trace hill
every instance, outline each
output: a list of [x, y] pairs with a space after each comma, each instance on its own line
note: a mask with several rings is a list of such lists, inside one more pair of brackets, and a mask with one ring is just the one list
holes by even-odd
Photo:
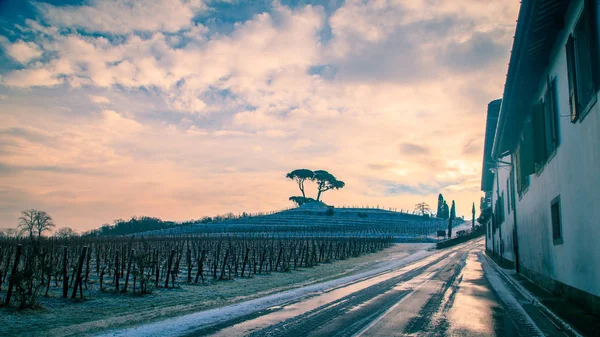
[[268, 236], [298, 236], [341, 237], [345, 236], [372, 237], [386, 236], [395, 238], [399, 241], [433, 241], [435, 232], [447, 229], [447, 220], [427, 217], [381, 209], [359, 208], [334, 208], [321, 203], [310, 203], [300, 207], [267, 215], [255, 216], [249, 216], [208, 223], [200, 223], [141, 233], [136, 235], [181, 235], [192, 234], [219, 235], [248, 234]]

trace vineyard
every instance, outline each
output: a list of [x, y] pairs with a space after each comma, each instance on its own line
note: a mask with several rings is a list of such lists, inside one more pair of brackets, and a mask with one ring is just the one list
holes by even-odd
[[[201, 223], [148, 232], [143, 235], [183, 235], [200, 233], [217, 236], [227, 233], [242, 233], [256, 235], [273, 235], [295, 237], [303, 237], [307, 235], [325, 237], [393, 237], [396, 241], [415, 242], [430, 242], [435, 241], [428, 237], [438, 230], [446, 230], [449, 222], [443, 219], [427, 218], [421, 216], [378, 209], [337, 208], [331, 215], [326, 215], [326, 209], [305, 209], [301, 207], [296, 209], [288, 210], [267, 215], [242, 217], [209, 223]], [[463, 222], [457, 219], [455, 223]]]
[[41, 296], [83, 299], [98, 291], [115, 295], [130, 294], [142, 295], [150, 293], [155, 289], [171, 289], [183, 284], [201, 284], [241, 278], [252, 278], [257, 275], [291, 271], [298, 268], [312, 267], [322, 263], [346, 259], [381, 250], [392, 245], [392, 237], [347, 237], [285, 236], [240, 234], [212, 236], [190, 235], [111, 237], [77, 237], [65, 239], [43, 238], [34, 240], [10, 238], [0, 239], [0, 295], [4, 306], [15, 306], [21, 308], [37, 307]]

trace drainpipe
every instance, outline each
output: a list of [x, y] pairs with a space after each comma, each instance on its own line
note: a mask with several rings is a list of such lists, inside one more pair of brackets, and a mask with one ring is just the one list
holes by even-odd
[[[500, 263], [502, 263], [503, 259], [502, 231], [501, 229], [502, 227], [502, 223], [498, 223], [499, 239], [499, 249], [498, 249], [500, 253]], [[498, 201], [500, 197], [499, 190], [499, 168], [497, 164], [496, 167], [496, 173], [497, 193], [497, 199]], [[503, 204], [499, 206], [503, 208]]]
[[511, 155], [511, 159], [510, 168], [511, 168], [510, 175], [510, 180], [511, 188], [509, 192], [510, 196], [509, 207], [514, 203], [513, 214], [513, 221], [514, 225], [513, 236], [513, 241], [515, 257], [515, 265], [516, 273], [519, 274], [520, 272], [519, 247], [518, 239], [517, 218], [516, 194], [515, 189], [516, 191], [515, 182], [515, 177], [516, 171], [514, 165], [514, 155]]

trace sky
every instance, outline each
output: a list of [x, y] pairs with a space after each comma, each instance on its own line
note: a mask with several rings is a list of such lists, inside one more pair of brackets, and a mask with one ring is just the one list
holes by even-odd
[[[147, 215], [169, 220], [186, 220], [214, 214], [269, 211], [292, 206], [287, 197], [300, 194], [295, 184], [284, 176], [294, 168], [325, 169], [347, 184], [342, 190], [323, 193], [323, 201], [331, 205], [374, 206], [412, 210], [417, 202], [427, 201], [435, 212], [439, 192], [448, 200], [456, 200], [458, 214], [470, 219], [472, 202], [479, 204], [483, 139], [487, 103], [502, 95], [518, 10], [519, 1], [473, 0], [320, 1], [80, 0], [0, 0], [0, 227], [15, 227], [21, 210], [32, 208], [48, 211], [58, 227], [68, 226], [82, 232], [123, 217]], [[306, 187], [308, 196], [316, 197], [316, 186], [310, 182]]]

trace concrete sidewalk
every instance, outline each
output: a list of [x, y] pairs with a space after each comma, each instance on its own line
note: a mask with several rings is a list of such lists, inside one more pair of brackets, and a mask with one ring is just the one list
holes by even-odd
[[600, 336], [600, 317], [594, 316], [586, 312], [577, 306], [555, 295], [540, 287], [525, 277], [519, 274], [513, 269], [509, 269], [500, 265], [496, 260], [485, 254], [486, 258], [490, 263], [503, 277], [505, 282], [511, 285], [521, 299], [525, 299], [528, 302], [522, 304], [525, 310], [532, 316], [538, 315], [537, 310], [567, 335], [576, 336]]

